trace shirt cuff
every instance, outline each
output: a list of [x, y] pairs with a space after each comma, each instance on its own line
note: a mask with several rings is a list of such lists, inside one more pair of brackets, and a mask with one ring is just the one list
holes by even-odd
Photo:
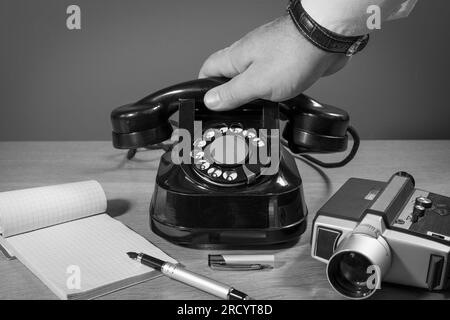
[[418, 0], [302, 0], [302, 5], [307, 13], [321, 26], [331, 31], [344, 36], [358, 36], [370, 33], [375, 29], [368, 29], [367, 23], [368, 19], [373, 15], [373, 11], [368, 11], [369, 6], [374, 5], [380, 7], [380, 22], [391, 20], [408, 16], [414, 7]]

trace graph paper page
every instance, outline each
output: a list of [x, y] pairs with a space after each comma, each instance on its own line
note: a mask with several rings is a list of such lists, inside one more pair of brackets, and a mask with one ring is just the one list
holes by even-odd
[[96, 181], [85, 181], [81, 182], [34, 188], [4, 192], [0, 193], [0, 232], [5, 238], [14, 235], [39, 229], [69, 221], [105, 212], [107, 205], [106, 196], [100, 184]]
[[[10, 237], [7, 240], [19, 259], [23, 263], [57, 295], [62, 299], [70, 299], [71, 295], [79, 295], [94, 290], [98, 290], [97, 296], [156, 276], [153, 272], [154, 270], [129, 258], [126, 253], [130, 251], [137, 252], [143, 252], [163, 260], [175, 263], [177, 262], [147, 240], [120, 222], [105, 214], [101, 214]], [[79, 281], [74, 280], [74, 276], [79, 277]]]

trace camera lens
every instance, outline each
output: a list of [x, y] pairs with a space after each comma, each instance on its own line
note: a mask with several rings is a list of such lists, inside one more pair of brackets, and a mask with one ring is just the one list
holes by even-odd
[[367, 284], [368, 279], [370, 275], [367, 271], [372, 264], [367, 258], [356, 252], [349, 252], [342, 252], [335, 256], [330, 262], [328, 271], [330, 275], [334, 275], [330, 279], [330, 281], [337, 290], [346, 296], [354, 298], [362, 298], [370, 294], [372, 291]]
[[389, 246], [382, 236], [372, 226], [362, 225], [356, 229], [348, 236], [343, 239], [339, 244], [335, 252], [328, 262], [327, 271], [328, 280], [334, 289], [346, 297], [356, 299], [363, 299], [372, 295], [375, 291], [379, 283], [390, 267], [391, 261], [391, 255]]

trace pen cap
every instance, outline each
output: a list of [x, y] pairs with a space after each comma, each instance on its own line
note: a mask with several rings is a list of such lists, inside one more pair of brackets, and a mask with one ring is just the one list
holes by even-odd
[[252, 270], [267, 269], [274, 268], [275, 264], [275, 259], [274, 255], [223, 255], [218, 254], [214, 255], [208, 255], [208, 265], [212, 268], [222, 270]]

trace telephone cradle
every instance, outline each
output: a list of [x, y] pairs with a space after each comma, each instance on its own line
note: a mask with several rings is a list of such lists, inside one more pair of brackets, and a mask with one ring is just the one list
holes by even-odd
[[[307, 213], [301, 177], [294, 159], [299, 155], [316, 164], [328, 167], [336, 167], [344, 165], [352, 159], [360, 145], [356, 131], [349, 124], [349, 116], [344, 110], [320, 103], [304, 95], [279, 103], [262, 100], [255, 100], [234, 110], [217, 112], [207, 109], [203, 102], [204, 94], [212, 88], [229, 80], [224, 78], [205, 78], [178, 84], [151, 94], [135, 103], [116, 108], [111, 115], [114, 148], [129, 149], [129, 158], [133, 157], [137, 149], [157, 147], [172, 137], [177, 143], [172, 144], [161, 157], [150, 205], [150, 221], [152, 232], [176, 244], [197, 248], [265, 248], [273, 246], [294, 244], [305, 230], [307, 223]], [[347, 149], [349, 132], [354, 140], [352, 151], [342, 162], [329, 164], [305, 154], [340, 152]], [[178, 130], [173, 137], [173, 115], [178, 111]], [[280, 126], [283, 121], [287, 122], [280, 136]]]

